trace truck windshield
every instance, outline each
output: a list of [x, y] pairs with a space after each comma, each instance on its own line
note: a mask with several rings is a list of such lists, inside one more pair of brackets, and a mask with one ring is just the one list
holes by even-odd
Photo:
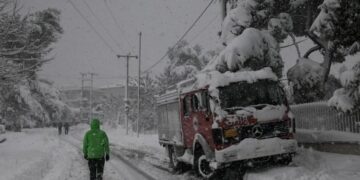
[[285, 99], [283, 92], [280, 88], [278, 82], [271, 81], [267, 80], [263, 80], [253, 83], [241, 82], [233, 83], [228, 86], [224, 87], [219, 87], [220, 106], [224, 109], [240, 107], [244, 107], [253, 105], [264, 104], [279, 105], [284, 103]]

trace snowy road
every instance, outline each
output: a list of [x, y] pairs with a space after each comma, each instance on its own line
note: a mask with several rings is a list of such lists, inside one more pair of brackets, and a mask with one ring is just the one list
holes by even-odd
[[[128, 180], [134, 179], [141, 180], [156, 180], [148, 174], [135, 166], [130, 162], [120, 155], [115, 153], [111, 153], [111, 156], [112, 160], [107, 163], [109, 165], [114, 169], [120, 174], [119, 179]], [[60, 139], [71, 145], [78, 150], [79, 153], [81, 153], [81, 142], [70, 136], [61, 136]]]
[[[71, 136], [62, 135], [58, 137], [56, 129], [33, 129], [18, 133], [7, 132], [7, 142], [0, 143], [0, 180], [87, 180], [89, 177], [87, 163], [83, 158], [79, 148], [81, 145], [80, 141]], [[360, 156], [343, 155], [313, 151], [304, 149], [300, 149], [299, 154], [291, 165], [286, 167], [282, 166], [254, 169], [247, 172], [244, 178], [246, 180], [352, 180], [356, 180], [360, 179]], [[111, 148], [115, 154], [112, 154], [111, 159], [105, 166], [104, 180], [130, 180], [153, 179], [166, 180], [171, 179], [180, 180], [199, 179], [190, 171], [180, 174], [171, 174], [167, 169], [166, 154], [155, 147], [151, 148], [150, 146], [142, 144], [127, 146], [126, 139], [131, 139], [131, 137], [125, 137], [116, 135], [116, 137], [122, 140], [124, 144], [119, 144], [115, 141]], [[129, 166], [129, 162], [146, 174], [145, 176], [133, 167]], [[114, 135], [110, 132], [110, 139], [116, 140]], [[142, 138], [148, 138], [152, 136], [145, 136]], [[139, 142], [131, 141], [134, 144]]]
[[[75, 180], [85, 180], [89, 179], [87, 161], [83, 159], [81, 151], [79, 148], [79, 142], [69, 136], [58, 136], [56, 129], [36, 129], [32, 130], [27, 130], [22, 133], [8, 133], [9, 139], [6, 144], [1, 144], [0, 149], [0, 180]], [[137, 171], [135, 171], [122, 161], [115, 157], [112, 158], [105, 166], [104, 179], [111, 180], [141, 180], [154, 179], [150, 177], [146, 177]]]

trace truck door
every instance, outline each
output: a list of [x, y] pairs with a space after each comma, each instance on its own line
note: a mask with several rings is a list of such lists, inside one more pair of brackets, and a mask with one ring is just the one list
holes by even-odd
[[192, 111], [193, 124], [195, 132], [201, 134], [206, 140], [211, 147], [215, 147], [213, 146], [212, 133], [212, 114], [210, 113], [209, 100], [207, 91], [202, 91], [195, 93], [192, 98], [192, 107], [193, 113]]
[[192, 108], [192, 94], [191, 94], [184, 96], [184, 98], [182, 100], [182, 119], [184, 139], [185, 145], [187, 148], [191, 148], [193, 143], [195, 133], [193, 125]]
[[194, 139], [195, 134], [198, 133], [202, 135], [207, 141], [211, 147], [213, 147], [212, 132], [212, 115], [210, 112], [208, 95], [206, 91], [203, 91], [195, 93], [186, 95], [182, 100], [182, 116], [183, 116], [182, 120], [184, 137], [184, 141], [187, 148], [192, 147]]

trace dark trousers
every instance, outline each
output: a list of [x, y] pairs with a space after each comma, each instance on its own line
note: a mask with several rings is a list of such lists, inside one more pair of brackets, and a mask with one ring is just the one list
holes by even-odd
[[65, 128], [65, 134], [68, 134], [69, 128]]
[[102, 177], [104, 169], [105, 159], [103, 158], [99, 159], [89, 159], [88, 162], [90, 173], [90, 180], [102, 180]]

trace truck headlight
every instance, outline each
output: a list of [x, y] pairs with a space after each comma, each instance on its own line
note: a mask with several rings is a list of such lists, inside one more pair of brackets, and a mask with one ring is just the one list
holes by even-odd
[[233, 138], [238, 137], [239, 133], [238, 133], [237, 129], [233, 128], [231, 129], [225, 130], [224, 133], [224, 137], [227, 138]]

